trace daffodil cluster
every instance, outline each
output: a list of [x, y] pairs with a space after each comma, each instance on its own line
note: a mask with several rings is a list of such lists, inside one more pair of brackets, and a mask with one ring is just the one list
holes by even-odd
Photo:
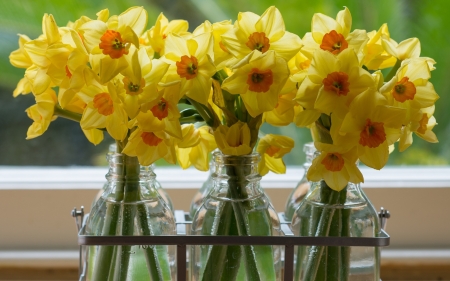
[[[24, 35], [19, 37], [19, 49], [11, 53], [10, 60], [14, 66], [25, 69], [25, 75], [14, 91], [14, 96], [32, 93], [37, 103], [26, 110], [33, 123], [28, 130], [27, 139], [41, 136], [58, 115], [79, 122], [82, 130], [89, 141], [95, 144], [101, 143], [105, 131], [119, 143], [120, 152], [137, 157], [142, 165], [148, 165], [162, 158], [171, 163], [178, 162], [184, 169], [192, 165], [201, 170], [208, 170], [208, 154], [217, 147], [226, 155], [244, 155], [252, 153], [258, 141], [259, 129], [263, 121], [279, 127], [293, 122], [300, 107], [294, 100], [297, 83], [290, 78], [305, 64], [297, 63], [302, 44], [299, 36], [286, 31], [281, 14], [275, 7], [270, 7], [260, 16], [250, 12], [240, 13], [234, 23], [227, 21], [212, 23], [205, 21], [192, 32], [188, 32], [188, 22], [184, 20], [169, 20], [161, 13], [151, 28], [147, 30], [148, 16], [143, 7], [133, 7], [118, 15], [111, 15], [107, 9], [98, 12], [95, 19], [84, 16], [64, 26], [58, 26], [53, 16], [45, 13], [42, 24], [43, 34], [33, 40]], [[269, 171], [283, 172], [285, 167], [281, 157], [293, 148], [293, 141], [287, 137], [271, 135], [261, 141], [258, 150], [264, 157], [260, 168], [261, 174]]]
[[[329, 187], [338, 191], [344, 188], [349, 181], [356, 183], [363, 182], [363, 177], [356, 165], [358, 159], [367, 166], [378, 169], [386, 165], [391, 150], [397, 141], [401, 152], [412, 144], [412, 132], [430, 142], [438, 142], [432, 130], [436, 123], [434, 116], [434, 102], [439, 98], [429, 80], [435, 63], [433, 59], [420, 56], [420, 41], [415, 37], [398, 43], [391, 38], [386, 24], [382, 25], [378, 31], [351, 30], [352, 19], [350, 11], [346, 8], [339, 12], [335, 19], [322, 14], [314, 14], [312, 21], [312, 30], [304, 35], [302, 48], [291, 63], [296, 66], [296, 73], [290, 79], [297, 82], [298, 88], [294, 99], [300, 107], [296, 112], [295, 122], [298, 126], [311, 128], [316, 147], [321, 155], [314, 159], [308, 173], [308, 179], [314, 181], [324, 179]], [[380, 70], [391, 68], [390, 72], [385, 77]]]

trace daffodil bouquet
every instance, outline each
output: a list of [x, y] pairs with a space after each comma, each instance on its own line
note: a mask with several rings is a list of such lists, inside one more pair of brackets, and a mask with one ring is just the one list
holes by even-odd
[[[260, 16], [250, 12], [239, 13], [237, 21], [205, 22], [188, 33], [188, 23], [183, 20], [168, 20], [162, 13], [151, 28], [147, 30], [147, 13], [143, 7], [133, 7], [119, 15], [110, 15], [107, 9], [98, 12], [95, 20], [84, 16], [62, 27], [57, 25], [52, 15], [44, 15], [42, 26], [43, 34], [33, 40], [24, 35], [19, 37], [19, 49], [11, 53], [10, 60], [14, 66], [26, 69], [14, 92], [14, 97], [32, 92], [37, 103], [25, 111], [33, 121], [26, 138], [41, 136], [57, 116], [77, 121], [88, 140], [95, 144], [101, 143], [105, 131], [116, 140], [118, 153], [123, 153], [130, 163], [124, 171], [127, 178], [138, 178], [137, 164], [148, 165], [163, 157], [169, 164], [178, 162], [184, 169], [192, 165], [201, 170], [208, 170], [208, 154], [217, 147], [223, 155], [246, 156], [257, 150], [263, 159], [257, 169], [262, 176], [270, 170], [281, 174], [286, 169], [281, 158], [293, 148], [293, 141], [285, 136], [267, 135], [258, 140], [261, 123], [266, 122], [275, 126], [283, 126], [293, 122], [298, 126], [310, 128], [319, 154], [308, 171], [308, 180], [322, 182], [329, 191], [323, 200], [340, 199], [333, 194], [345, 191], [348, 182], [359, 183], [364, 179], [356, 164], [358, 159], [368, 166], [379, 169], [385, 165], [394, 143], [398, 141], [401, 152], [412, 143], [412, 132], [429, 142], [438, 142], [432, 130], [436, 122], [433, 116], [434, 104], [438, 97], [429, 81], [434, 59], [420, 57], [420, 43], [416, 37], [399, 43], [390, 38], [386, 24], [377, 31], [351, 30], [351, 14], [346, 8], [333, 19], [320, 13], [313, 16], [312, 30], [302, 37], [286, 31], [281, 13], [274, 7], [270, 7]], [[268, 250], [256, 257], [251, 248], [242, 247], [248, 280], [261, 280], [274, 274]], [[225, 173], [239, 180], [230, 181], [230, 198], [240, 200], [246, 197], [244, 186], [247, 180], [238, 168], [229, 168]], [[207, 257], [207, 272], [221, 272], [223, 265], [217, 258], [224, 253], [220, 248], [212, 248]], [[148, 262], [154, 280], [166, 280], [164, 263], [153, 263], [149, 257]], [[224, 218], [242, 218], [245, 205], [236, 204], [220, 215]], [[315, 279], [321, 252], [311, 256], [311, 279]], [[100, 267], [94, 280], [108, 279], [109, 269]], [[249, 235], [246, 225], [237, 223], [238, 235]], [[319, 227], [316, 235], [327, 236], [327, 228]], [[220, 228], [216, 235], [229, 235], [228, 228]], [[116, 199], [129, 198], [127, 188]], [[226, 272], [231, 279], [236, 278], [238, 272]], [[392, 68], [386, 78], [380, 70]], [[326, 224], [326, 219], [317, 219], [316, 224]], [[126, 272], [114, 278], [126, 279]]]
[[[432, 130], [437, 123], [433, 115], [435, 102], [438, 96], [429, 80], [435, 63], [433, 59], [420, 56], [420, 41], [416, 38], [410, 38], [398, 43], [391, 38], [386, 24], [382, 25], [378, 31], [351, 30], [352, 18], [349, 10], [346, 8], [337, 14], [336, 20], [323, 14], [314, 14], [311, 25], [312, 30], [304, 35], [302, 40], [303, 46], [296, 57], [298, 66], [306, 66], [296, 74], [298, 90], [294, 99], [303, 109], [295, 121], [298, 126], [310, 127], [318, 153], [307, 173], [308, 180], [316, 183], [317, 205], [328, 206], [317, 211], [312, 207], [309, 230], [303, 230], [313, 236], [350, 236], [351, 229], [350, 210], [346, 203], [352, 192], [347, 189], [351, 183], [357, 184], [364, 181], [363, 176], [357, 166], [358, 160], [370, 167], [380, 169], [386, 165], [390, 153], [394, 148], [394, 143], [398, 142], [399, 151], [403, 151], [411, 145], [413, 133], [429, 142], [438, 142]], [[298, 252], [297, 267], [305, 267], [298, 269], [295, 280], [349, 280], [350, 276], [350, 256], [349, 247], [329, 247], [311, 246], [306, 253]], [[375, 273], [374, 280], [380, 279]], [[384, 69], [390, 71], [383, 74]], [[375, 227], [375, 233], [380, 228]]]
[[[37, 103], [25, 110], [33, 122], [27, 133], [27, 139], [41, 136], [58, 116], [79, 122], [86, 139], [95, 144], [101, 143], [105, 131], [117, 142], [117, 153], [124, 154], [122, 176], [113, 200], [124, 203], [123, 214], [108, 209], [101, 235], [131, 235], [134, 226], [131, 220], [118, 219], [134, 213], [141, 218], [149, 215], [127, 206], [139, 199], [139, 165], [148, 165], [163, 157], [169, 164], [178, 162], [184, 169], [192, 165], [201, 170], [208, 170], [208, 154], [217, 146], [223, 155], [250, 155], [258, 142], [259, 128], [264, 121], [278, 126], [290, 124], [294, 117], [296, 103], [292, 100], [296, 91], [296, 82], [290, 80], [291, 70], [287, 62], [296, 55], [301, 47], [301, 39], [296, 35], [285, 31], [281, 13], [272, 6], [261, 17], [250, 12], [240, 13], [237, 22], [225, 21], [211, 24], [208, 20], [192, 32], [188, 32], [188, 23], [183, 20], [170, 21], [161, 13], [154, 26], [147, 30], [147, 12], [141, 7], [133, 7], [119, 15], [110, 15], [107, 9], [98, 12], [95, 20], [84, 16], [64, 26], [58, 26], [53, 16], [45, 13], [42, 23], [43, 34], [33, 40], [24, 35], [19, 37], [19, 49], [11, 53], [10, 60], [14, 66], [26, 69], [24, 77], [14, 91], [14, 97], [32, 93]], [[130, 247], [99, 247], [94, 270], [89, 275], [89, 280], [126, 280], [130, 261]], [[271, 170], [280, 173], [286, 169], [281, 157], [290, 151], [294, 144], [291, 139], [283, 136], [269, 135], [261, 138], [258, 150], [263, 157], [258, 169], [262, 175]], [[272, 249], [261, 247], [257, 257], [249, 245], [243, 249], [248, 278], [252, 280], [264, 280], [264, 276], [273, 276]], [[171, 275], [167, 258], [163, 250], [150, 247], [146, 252], [147, 267], [153, 280], [169, 280]], [[230, 181], [230, 197], [239, 200], [246, 198], [245, 183], [249, 182], [238, 168], [229, 168], [226, 173], [238, 180]], [[244, 218], [246, 205], [239, 203], [221, 214], [221, 218]], [[214, 250], [210, 253], [209, 272], [221, 268]], [[261, 221], [259, 233], [270, 233], [269, 213]], [[239, 235], [250, 235], [244, 220], [237, 225]], [[215, 235], [230, 235], [229, 230], [224, 228]], [[158, 233], [144, 227], [142, 234]], [[237, 272], [229, 273], [236, 278]]]

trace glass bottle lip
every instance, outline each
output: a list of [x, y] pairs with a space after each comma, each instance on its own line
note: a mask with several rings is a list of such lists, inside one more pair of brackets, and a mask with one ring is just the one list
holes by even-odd
[[226, 155], [220, 152], [221, 151], [217, 151], [213, 153], [213, 159], [216, 164], [229, 165], [251, 165], [258, 164], [261, 158], [259, 153], [255, 152], [251, 154], [243, 155]]
[[309, 143], [305, 143], [303, 147], [303, 151], [308, 155], [309, 154], [313, 154], [316, 150], [314, 143], [315, 142], [307, 142]]

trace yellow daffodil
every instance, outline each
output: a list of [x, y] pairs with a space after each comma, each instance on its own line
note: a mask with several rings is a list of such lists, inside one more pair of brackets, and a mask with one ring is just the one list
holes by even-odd
[[230, 30], [222, 35], [222, 41], [226, 50], [238, 59], [242, 59], [254, 50], [263, 53], [273, 49], [276, 53], [287, 61], [293, 57], [300, 49], [302, 45], [300, 38], [295, 34], [285, 31], [285, 25], [280, 11], [273, 6], [267, 9], [260, 17], [252, 12], [244, 12], [239, 13], [233, 29]]
[[218, 147], [223, 154], [228, 155], [237, 155], [235, 156], [250, 154], [252, 151], [252, 147], [250, 146], [251, 138], [250, 130], [247, 124], [240, 121], [238, 121], [230, 127], [224, 125], [220, 125], [214, 132], [214, 137]]
[[177, 106], [178, 100], [178, 88], [176, 86], [168, 87], [159, 92], [155, 92], [147, 102], [142, 104], [140, 111], [136, 117], [131, 123], [137, 122], [137, 125], [145, 131], [149, 132], [160, 131], [164, 131], [175, 138], [182, 139], [182, 133], [179, 119], [180, 117], [180, 113]]
[[350, 106], [349, 112], [345, 117], [339, 131], [342, 134], [346, 134], [347, 141], [346, 142], [357, 146], [358, 154], [361, 161], [368, 166], [377, 169], [381, 169], [387, 162], [389, 154], [389, 146], [398, 140], [401, 133], [402, 123], [405, 117], [406, 111], [401, 108], [387, 106], [387, 102], [383, 95], [372, 89], [369, 89], [355, 98]]
[[98, 65], [98, 69], [93, 68], [99, 75], [100, 83], [106, 83], [127, 67], [126, 61], [124, 56], [128, 54], [131, 43], [139, 49], [139, 37], [143, 32], [147, 24], [147, 12], [141, 7], [132, 7], [127, 10], [118, 16], [112, 16], [105, 22], [101, 20], [92, 20], [87, 22], [80, 26], [79, 31], [83, 39], [83, 41], [89, 53], [101, 56], [96, 58], [92, 58]]
[[313, 159], [312, 164], [307, 173], [307, 177], [309, 181], [319, 181], [323, 179], [330, 188], [336, 191], [340, 191], [346, 187], [349, 182], [356, 183], [360, 183], [364, 181], [363, 175], [361, 173], [356, 164], [358, 157], [356, 147], [329, 144], [317, 142], [313, 142], [316, 148], [320, 153], [320, 155]]
[[351, 32], [352, 19], [350, 11], [346, 8], [338, 13], [336, 19], [330, 17], [320, 13], [314, 14], [311, 25], [311, 33], [307, 33], [302, 40], [304, 45], [302, 49], [302, 52], [309, 57], [313, 56], [315, 50], [320, 49], [324, 50], [336, 55], [347, 49], [354, 49], [354, 50], [360, 60], [363, 57], [362, 48], [368, 39], [367, 35], [365, 30], [355, 30]]
[[346, 49], [336, 56], [327, 51], [317, 50], [314, 55], [310, 68], [308, 70], [308, 75], [301, 84], [297, 92], [296, 101], [307, 110], [316, 110], [327, 115], [336, 114], [342, 119], [348, 111], [348, 107], [353, 99], [368, 88], [375, 87], [375, 83], [370, 73], [361, 68], [355, 53], [353, 49]]
[[403, 124], [407, 124], [411, 121], [408, 118], [421, 108], [426, 108], [434, 105], [434, 104], [439, 97], [435, 91], [433, 85], [428, 80], [431, 76], [427, 61], [420, 59], [409, 59], [402, 62], [402, 66], [398, 70], [395, 76], [382, 87], [381, 86], [380, 91], [387, 99], [389, 105], [397, 107], [404, 108], [408, 111], [407, 117], [403, 122]]
[[233, 56], [227, 49], [222, 41], [222, 35], [227, 32], [234, 28], [230, 20], [223, 21], [211, 24], [209, 21], [206, 21], [194, 30], [193, 36], [200, 35], [201, 33], [212, 32], [214, 45], [213, 47], [214, 57], [214, 63], [217, 69], [219, 70], [232, 65], [236, 64], [239, 60], [233, 57]]
[[207, 105], [212, 83], [211, 77], [215, 74], [216, 69], [213, 63], [213, 40], [212, 33], [208, 32], [196, 36], [191, 39], [187, 39], [174, 34], [169, 34], [166, 40], [164, 60], [171, 65], [168, 71], [166, 78], [167, 83], [178, 81], [181, 83], [180, 95], [185, 95], [202, 104]]
[[80, 98], [87, 104], [80, 123], [81, 127], [86, 130], [93, 129], [98, 129], [105, 128], [112, 137], [117, 140], [124, 140], [128, 131], [128, 117], [118, 96], [118, 92], [122, 90], [117, 85], [111, 82], [104, 86], [95, 81], [90, 85], [82, 88], [79, 94]]
[[58, 100], [60, 105], [64, 110], [72, 100], [84, 85], [89, 84], [91, 80], [95, 79], [96, 75], [88, 65], [89, 59], [89, 55], [85, 47], [79, 34], [74, 29], [66, 29], [62, 37], [62, 41], [67, 44], [68, 44], [74, 48], [73, 52], [69, 55], [65, 69], [65, 76], [60, 85], [60, 90], [58, 94]]
[[256, 150], [261, 156], [261, 160], [258, 166], [258, 171], [260, 175], [264, 175], [271, 171], [278, 174], [282, 174], [286, 172], [286, 167], [282, 157], [291, 151], [294, 146], [294, 142], [291, 138], [284, 136], [278, 135], [268, 134], [261, 138], [256, 149]]
[[138, 127], [131, 133], [131, 134], [125, 147], [122, 152], [130, 156], [137, 156], [140, 164], [146, 166], [150, 165], [159, 159], [164, 158], [168, 162], [173, 164], [177, 163], [176, 162], [175, 146], [172, 138], [168, 135], [162, 131], [151, 132], [147, 132]]
[[[78, 95], [74, 95], [72, 99], [67, 103], [65, 108], [64, 109], [64, 110], [68, 111], [72, 113], [76, 113], [82, 115], [87, 105]], [[102, 130], [98, 129], [85, 129], [81, 128], [85, 136], [88, 140], [89, 141], [95, 145], [96, 145], [102, 142], [104, 138], [104, 134]], [[67, 93], [67, 90], [60, 87], [59, 88], [58, 98], [62, 93]]]
[[434, 104], [433, 106], [426, 108], [421, 109], [412, 116], [411, 122], [402, 128], [402, 133], [399, 142], [399, 151], [401, 152], [407, 149], [411, 145], [413, 141], [412, 134], [413, 132], [418, 136], [427, 141], [433, 143], [437, 143], [438, 139], [432, 130], [437, 123], [435, 117], [433, 116], [435, 108]]
[[65, 69], [68, 58], [73, 49], [70, 45], [62, 43], [60, 32], [56, 23], [52, 15], [45, 14], [42, 21], [43, 34], [38, 38], [24, 43], [24, 49], [33, 65], [28, 67], [25, 76], [31, 85], [33, 93], [37, 95], [44, 92], [50, 87], [56, 85], [60, 85], [66, 74]]
[[234, 66], [235, 70], [234, 74], [223, 81], [222, 88], [234, 95], [239, 93], [249, 114], [253, 117], [274, 109], [278, 102], [278, 96], [289, 75], [289, 70], [286, 61], [282, 58], [276, 55], [275, 51], [269, 51], [263, 54], [255, 50], [238, 64]]
[[396, 58], [390, 54], [385, 50], [382, 37], [389, 40], [390, 36], [387, 24], [383, 24], [378, 31], [373, 31], [368, 33], [369, 40], [364, 47], [364, 54], [363, 65], [367, 67], [370, 70], [375, 70], [387, 68], [394, 66], [396, 62]]
[[280, 94], [278, 98], [278, 102], [274, 109], [270, 111], [264, 113], [263, 117], [263, 121], [274, 126], [286, 126], [294, 120], [295, 111], [294, 107], [298, 104], [293, 100], [296, 94], [296, 89], [286, 94]]
[[138, 113], [142, 104], [158, 96], [158, 91], [157, 86], [161, 79], [167, 71], [169, 65], [159, 60], [155, 59], [151, 60], [144, 48], [137, 50], [133, 48], [128, 57], [127, 55], [128, 67], [122, 73], [124, 76], [122, 80], [125, 95], [120, 96], [123, 100], [124, 106], [127, 113], [130, 118], [134, 118]]
[[27, 135], [27, 139], [31, 139], [37, 137], [41, 135], [49, 128], [50, 122], [56, 119], [56, 116], [54, 116], [54, 108], [57, 101], [56, 93], [52, 89], [48, 89], [39, 95], [35, 95], [36, 104], [33, 105], [26, 110], [28, 117], [33, 120], [32, 125], [28, 128]]
[[151, 29], [146, 32], [149, 43], [152, 47], [154, 51], [160, 55], [163, 55], [165, 52], [165, 40], [170, 33], [178, 34], [182, 36], [188, 34], [188, 28], [189, 26], [187, 20], [175, 20], [169, 21], [161, 12], [157, 19], [155, 25]]
[[217, 148], [217, 146], [213, 135], [212, 135], [208, 126], [203, 126], [197, 129], [196, 130], [193, 124], [187, 125], [182, 125], [183, 141], [177, 143], [177, 155], [178, 161], [180, 165], [183, 169], [186, 169], [192, 165], [197, 169], [203, 171], [208, 171], [209, 167], [209, 163], [208, 158], [210, 152]]

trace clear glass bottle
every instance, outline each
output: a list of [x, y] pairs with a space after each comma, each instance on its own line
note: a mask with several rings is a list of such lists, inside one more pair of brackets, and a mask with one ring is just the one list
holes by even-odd
[[[257, 166], [260, 160], [259, 154], [236, 156], [230, 156], [215, 152], [213, 156], [214, 164], [214, 171], [212, 175], [213, 185], [213, 190], [208, 194], [199, 210], [195, 214], [191, 228], [192, 235], [208, 235], [277, 236], [281, 235], [279, 219], [271, 216], [276, 213], [260, 186], [261, 177], [258, 173]], [[263, 246], [259, 245], [243, 246], [206, 246], [191, 246], [191, 281], [202, 280], [206, 281], [221, 280], [281, 280], [281, 247], [269, 245]]]
[[[155, 165], [153, 164], [148, 166], [140, 166], [140, 175], [141, 180], [150, 180], [154, 182], [154, 186], [157, 191], [167, 204], [172, 212], [174, 211], [172, 200], [166, 191], [156, 179], [156, 174], [154, 173]], [[110, 174], [109, 172], [105, 175], [106, 181], [102, 188], [97, 194], [92, 203], [92, 207], [97, 200], [98, 200], [109, 185], [110, 178]], [[108, 154], [105, 156], [109, 164], [112, 156], [113, 157], [117, 154], [116, 150], [117, 146], [115, 142], [109, 146]]]
[[[86, 222], [85, 235], [104, 236], [176, 235], [174, 215], [156, 189], [154, 177], [142, 179], [140, 174], [141, 168], [136, 157], [131, 157], [116, 153], [110, 153], [108, 158], [110, 166], [107, 185], [103, 193], [93, 206]], [[113, 246], [88, 246], [85, 255], [85, 277], [87, 281], [112, 280], [133, 281], [138, 280], [176, 280], [175, 247], [163, 245], [156, 246], [138, 245], [131, 246], [117, 245]]]
[[[318, 182], [311, 182], [311, 191], [302, 202], [296, 211], [292, 220], [291, 228], [296, 236], [330, 236], [353, 237], [378, 237], [380, 233], [380, 226], [377, 212], [362, 190], [359, 184], [348, 183], [346, 187], [339, 192], [330, 189], [323, 180]], [[365, 280], [369, 281], [380, 280], [380, 252], [378, 247], [354, 247], [332, 246], [316, 246], [300, 246], [296, 248], [294, 281], [328, 280], [355, 281]]]
[[287, 199], [284, 214], [285, 220], [290, 222], [296, 210], [302, 201], [310, 190], [310, 184], [306, 176], [308, 170], [311, 165], [314, 154], [316, 150], [313, 142], [309, 142], [311, 143], [307, 143], [303, 146], [303, 150], [306, 155], [306, 159], [303, 165], [304, 173], [302, 178], [297, 185], [293, 190]]

